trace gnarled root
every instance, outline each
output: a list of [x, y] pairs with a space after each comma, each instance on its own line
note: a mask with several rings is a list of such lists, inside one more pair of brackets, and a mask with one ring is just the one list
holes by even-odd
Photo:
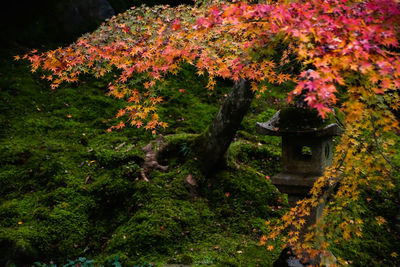
[[159, 156], [164, 150], [167, 146], [169, 144], [167, 144], [162, 136], [161, 136], [155, 140], [151, 142], [141, 149], [145, 152], [145, 159], [142, 166], [141, 175], [143, 179], [144, 180], [148, 182], [149, 180], [146, 175], [152, 170], [157, 169], [164, 171], [168, 170], [168, 166], [164, 166], [159, 164], [158, 161]]

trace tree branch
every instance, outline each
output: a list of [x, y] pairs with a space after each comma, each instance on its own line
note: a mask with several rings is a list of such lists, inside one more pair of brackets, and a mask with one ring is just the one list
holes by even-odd
[[375, 119], [371, 114], [371, 121], [373, 129], [373, 135], [375, 143], [376, 146], [378, 151], [380, 154], [384, 159], [392, 168], [398, 172], [400, 172], [400, 167], [395, 165], [395, 164], [390, 161], [384, 154], [381, 148], [380, 147], [376, 133], [375, 120]]

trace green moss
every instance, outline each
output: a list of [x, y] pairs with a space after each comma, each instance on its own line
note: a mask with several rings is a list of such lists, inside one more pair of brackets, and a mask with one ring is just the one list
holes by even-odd
[[[267, 218], [273, 216], [277, 216], [281, 215], [286, 204], [282, 200], [281, 195], [265, 176], [249, 167], [244, 167], [232, 172], [224, 171], [217, 173], [213, 179], [208, 182], [210, 186], [204, 187], [204, 194], [207, 198], [211, 206], [216, 210], [219, 217], [227, 223], [235, 227], [235, 232], [249, 233], [253, 230], [248, 227], [249, 221], [256, 218]], [[273, 206], [281, 206], [277, 210], [270, 208]]]
[[[108, 249], [112, 250], [116, 249], [125, 251], [133, 257], [142, 255], [150, 252], [170, 255], [178, 248], [199, 234], [193, 231], [193, 225], [199, 225], [201, 217], [190, 202], [170, 199], [159, 199], [152, 203], [143, 203], [143, 206], [135, 212], [132, 218], [122, 226], [116, 230], [110, 242]], [[170, 244], [179, 243], [173, 246], [170, 245]]]
[[[152, 171], [149, 175], [151, 182], [141, 181], [140, 171], [144, 156], [141, 148], [153, 139], [152, 135], [140, 129], [127, 128], [122, 132], [107, 133], [106, 129], [117, 122], [112, 117], [123, 103], [105, 96], [104, 84], [90, 79], [84, 84], [74, 87], [68, 86], [52, 92], [47, 87], [47, 83], [37, 82], [36, 77], [27, 73], [24, 64], [15, 63], [3, 69], [1, 97], [3, 102], [1, 115], [2, 131], [0, 163], [0, 244], [8, 249], [1, 254], [0, 262], [9, 261], [20, 264], [29, 264], [34, 261], [63, 263], [81, 256], [93, 257], [99, 262], [106, 262], [109, 257], [119, 254], [122, 262], [129, 265], [151, 262], [164, 263], [168, 261], [180, 263], [203, 262], [208, 258], [218, 264], [241, 264], [239, 259], [226, 260], [230, 253], [220, 255], [210, 248], [222, 243], [228, 248], [227, 237], [236, 247], [244, 241], [257, 244], [264, 218], [279, 215], [271, 210], [270, 205], [275, 205], [278, 196], [273, 187], [258, 174], [262, 168], [274, 170], [275, 160], [262, 165], [252, 164], [254, 155], [257, 159], [269, 155], [278, 156], [269, 150], [253, 149], [252, 145], [241, 148], [230, 156], [230, 160], [237, 160], [244, 166], [240, 172], [223, 171], [210, 182], [201, 173], [195, 151], [197, 137], [209, 124], [218, 110], [222, 94], [229, 90], [229, 84], [223, 83], [212, 92], [205, 91], [206, 78], [193, 78], [193, 71], [189, 66], [161, 88], [167, 97], [161, 112], [171, 125], [164, 133], [175, 133], [164, 137], [169, 144], [162, 158], [169, 167], [168, 172]], [[184, 179], [190, 174], [198, 181], [197, 196], [192, 195]], [[204, 256], [196, 255], [195, 251], [204, 251]], [[225, 192], [229, 192], [233, 195], [226, 200]], [[252, 138], [254, 134], [249, 129], [247, 137]], [[185, 89], [184, 94], [176, 89]], [[242, 233], [249, 234], [243, 239]]]
[[[11, 219], [0, 226], [0, 238], [1, 242], [11, 244], [7, 249], [9, 260], [19, 261], [33, 259], [39, 256], [43, 258], [63, 259], [64, 257], [77, 256], [79, 253], [75, 246], [83, 244], [87, 237], [88, 225], [88, 218], [87, 213], [91, 200], [80, 197], [74, 191], [71, 191], [60, 194], [55, 194], [59, 199], [51, 199], [53, 203], [50, 208], [40, 204], [41, 198], [41, 194], [37, 193], [28, 195], [22, 200], [13, 200], [3, 203], [0, 207], [0, 214]], [[25, 259], [23, 255], [28, 255], [29, 257]], [[65, 198], [60, 196], [64, 194]]]
[[319, 115], [317, 110], [304, 108], [287, 107], [280, 110], [280, 115], [278, 127], [280, 131], [298, 131], [310, 129], [316, 129], [318, 130], [323, 128], [329, 124], [334, 122], [332, 118], [324, 119]]
[[280, 149], [275, 146], [277, 145], [272, 145], [257, 143], [253, 143], [246, 140], [239, 140], [231, 144], [227, 153], [227, 162], [229, 167], [234, 168], [247, 167], [245, 166], [251, 167], [263, 174], [271, 176], [279, 172], [280, 168]]
[[169, 127], [165, 130], [165, 134], [188, 133], [202, 133], [209, 125], [217, 113], [220, 105], [223, 100], [222, 94], [229, 92], [231, 86], [221, 82], [212, 92], [205, 89], [208, 81], [206, 76], [197, 76], [195, 68], [189, 65], [184, 65], [178, 75], [169, 77], [168, 82], [165, 82], [159, 86], [160, 93], [166, 102], [160, 108], [159, 112], [167, 123]]

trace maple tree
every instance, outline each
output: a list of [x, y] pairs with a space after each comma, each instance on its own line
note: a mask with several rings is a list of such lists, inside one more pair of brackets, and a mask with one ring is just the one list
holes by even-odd
[[[245, 80], [250, 82], [252, 91], [261, 93], [267, 89], [266, 83], [296, 82], [296, 86], [288, 96], [288, 102], [300, 99], [311, 108], [317, 109], [321, 116], [326, 117], [336, 105], [345, 115], [344, 125], [345, 131], [337, 147], [333, 166], [327, 169], [324, 176], [317, 180], [308, 198], [298, 202], [278, 223], [271, 223], [271, 232], [260, 241], [264, 244], [290, 229], [288, 236], [282, 238], [286, 244], [313, 257], [326, 251], [329, 245], [328, 241], [336, 242], [339, 236], [347, 240], [355, 236], [362, 237], [363, 219], [354, 211], [364, 187], [389, 191], [394, 189], [399, 169], [392, 161], [395, 141], [399, 133], [399, 123], [395, 113], [399, 108], [400, 62], [398, 47], [400, 8], [398, 1], [387, 0], [354, 1], [348, 0], [313, 0], [309, 1], [269, 1], [258, 3], [213, 1], [192, 6], [167, 7], [163, 6], [134, 8], [111, 19], [94, 32], [83, 36], [70, 46], [41, 53], [34, 51], [22, 57], [30, 60], [33, 72], [40, 67], [45, 73], [42, 78], [51, 81], [53, 89], [65, 82], [77, 82], [80, 74], [89, 73], [101, 78], [108, 72], [119, 70], [118, 75], [109, 86], [109, 94], [119, 98], [127, 98], [127, 106], [118, 112], [117, 117], [124, 117], [130, 125], [155, 131], [159, 127], [166, 127], [157, 114], [157, 104], [162, 102], [162, 96], [157, 95], [157, 84], [170, 75], [178, 73], [183, 62], [195, 66], [199, 75], [207, 74], [209, 78], [208, 88], [213, 89], [217, 77], [228, 78], [238, 83]], [[322, 201], [327, 202], [324, 212], [318, 222], [318, 231], [310, 230], [300, 242], [300, 230], [305, 223], [305, 217]], [[292, 62], [293, 58], [302, 65], [302, 70], [299, 75], [285, 72], [283, 66]], [[288, 48], [279, 59], [274, 58], [272, 51], [282, 46]], [[122, 120], [118, 125], [113, 126], [108, 130], [124, 128], [125, 124]], [[377, 225], [385, 224], [385, 218], [376, 217]], [[268, 249], [273, 250], [273, 246], [269, 244]], [[140, 79], [132, 79], [140, 74]]]

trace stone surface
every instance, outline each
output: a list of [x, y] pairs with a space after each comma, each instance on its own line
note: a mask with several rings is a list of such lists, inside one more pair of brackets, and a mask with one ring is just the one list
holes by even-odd
[[310, 175], [318, 176], [322, 174], [326, 166], [330, 165], [333, 157], [332, 136], [324, 137], [318, 137], [300, 136], [296, 137], [290, 136], [282, 136], [282, 172], [301, 174], [305, 176], [312, 176]]
[[[326, 167], [331, 165], [333, 157], [333, 136], [340, 135], [342, 131], [337, 124], [326, 124], [321, 118], [317, 118], [315, 113], [301, 109], [297, 115], [295, 109], [290, 108], [290, 111], [284, 113], [284, 117], [289, 121], [281, 122], [281, 114], [279, 110], [268, 122], [261, 123], [257, 123], [256, 128], [258, 133], [275, 136], [282, 136], [282, 172], [272, 177], [271, 182], [277, 187], [280, 192], [288, 194], [289, 205], [294, 206], [296, 202], [306, 196], [316, 180], [322, 175]], [[303, 263], [294, 254], [290, 248], [283, 250], [278, 260], [274, 262], [274, 266], [300, 267], [313, 265], [332, 266], [336, 261], [334, 255], [326, 256], [321, 254], [311, 262]], [[299, 241], [300, 243], [308, 228], [312, 226], [322, 214], [324, 207], [325, 199], [320, 199], [322, 200], [317, 207], [312, 209], [309, 216], [305, 217], [306, 223], [300, 231], [300, 236]], [[311, 113], [311, 119], [305, 117]], [[289, 124], [295, 124], [293, 127]], [[289, 115], [293, 115], [292, 119]]]
[[282, 172], [272, 177], [271, 178], [271, 182], [277, 187], [280, 192], [288, 194], [290, 196], [296, 196], [300, 198], [304, 197], [308, 193], [310, 189], [313, 185], [318, 176], [314, 175], [300, 174], [286, 172]]
[[327, 124], [320, 127], [307, 127], [307, 125], [301, 127], [299, 126], [291, 128], [293, 129], [280, 128], [281, 123], [280, 118], [281, 111], [276, 112], [268, 122], [256, 122], [256, 129], [258, 133], [273, 136], [306, 136], [313, 137], [332, 136], [341, 135], [343, 131], [337, 124], [333, 123]]
[[[316, 114], [309, 111], [299, 110], [300, 115], [296, 113], [296, 109], [290, 108], [288, 112], [284, 112], [285, 116], [291, 123], [297, 123], [287, 116], [292, 115], [298, 119], [297, 125], [292, 127], [288, 127], [288, 123], [281, 122], [281, 111], [279, 111], [267, 122], [261, 123], [257, 123], [256, 128], [258, 133], [275, 136], [282, 136], [282, 172], [276, 175], [271, 178], [272, 183], [278, 188], [280, 192], [288, 194], [290, 202], [294, 202], [298, 199], [307, 195], [316, 179], [322, 175], [326, 167], [331, 165], [333, 157], [333, 136], [340, 135], [342, 131], [337, 124], [324, 124], [320, 118], [315, 118]], [[310, 119], [304, 118], [309, 114], [312, 118]], [[280, 130], [280, 125], [287, 125]]]

